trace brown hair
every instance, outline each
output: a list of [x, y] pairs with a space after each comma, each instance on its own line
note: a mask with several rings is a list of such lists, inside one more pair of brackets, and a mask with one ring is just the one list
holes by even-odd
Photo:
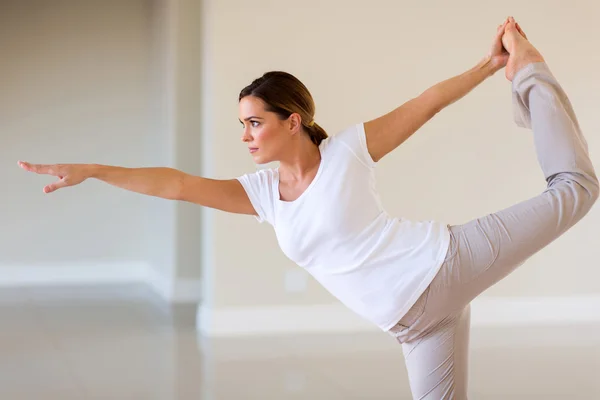
[[301, 117], [303, 128], [308, 134], [312, 142], [318, 146], [328, 136], [325, 130], [314, 121], [315, 107], [314, 101], [311, 94], [303, 83], [291, 74], [280, 71], [272, 71], [264, 74], [255, 80], [241, 91], [239, 96], [239, 100], [247, 96], [253, 96], [259, 98], [266, 104], [266, 108], [268, 112], [273, 112], [279, 115], [281, 119], [287, 119], [293, 113], [298, 113]]

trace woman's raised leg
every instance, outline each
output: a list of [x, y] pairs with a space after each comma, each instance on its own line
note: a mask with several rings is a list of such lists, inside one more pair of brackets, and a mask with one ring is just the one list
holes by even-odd
[[547, 182], [547, 188], [539, 195], [505, 209], [471, 221], [463, 225], [450, 227], [455, 246], [449, 252], [446, 262], [431, 285], [428, 306], [447, 304], [451, 306], [451, 312], [461, 309], [479, 294], [509, 274], [533, 255], [559, 237], [584, 217], [598, 198], [599, 192], [599, 183], [590, 158], [587, 145], [568, 97], [545, 63], [539, 60], [539, 52], [516, 30], [514, 23], [508, 25], [506, 35], [511, 35], [511, 56], [519, 61], [511, 63], [519, 68], [506, 73], [512, 80], [516, 122], [521, 126], [532, 129], [538, 160]]
[[451, 245], [446, 259], [436, 277], [418, 302], [391, 332], [403, 346], [414, 399], [466, 399], [466, 389], [468, 354], [468, 304], [481, 293], [508, 275], [533, 255], [551, 243], [584, 217], [598, 198], [599, 183], [588, 153], [587, 145], [567, 96], [535, 48], [517, 30], [512, 21], [507, 27], [505, 45], [511, 54], [507, 70], [507, 77], [512, 80], [512, 86], [516, 121], [518, 125], [532, 129], [537, 156], [548, 186], [540, 195], [500, 211], [451, 228]]

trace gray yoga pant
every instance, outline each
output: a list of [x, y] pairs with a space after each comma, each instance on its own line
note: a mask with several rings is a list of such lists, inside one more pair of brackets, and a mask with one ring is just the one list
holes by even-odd
[[468, 360], [470, 318], [470, 302], [481, 293], [508, 275], [533, 255], [559, 237], [586, 215], [598, 197], [599, 184], [589, 156], [587, 145], [567, 96], [545, 63], [539, 62], [527, 66], [518, 72], [512, 81], [513, 106], [516, 123], [521, 127], [532, 129], [537, 157], [548, 186], [541, 194], [503, 210], [474, 220], [462, 225], [449, 226], [451, 241], [446, 259], [436, 277], [408, 313], [389, 331], [402, 345], [412, 393], [414, 399], [438, 400], [442, 399], [467, 400]]

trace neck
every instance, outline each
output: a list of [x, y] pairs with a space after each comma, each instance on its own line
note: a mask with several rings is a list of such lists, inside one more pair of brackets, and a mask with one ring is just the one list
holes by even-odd
[[291, 149], [285, 157], [280, 160], [280, 174], [283, 175], [285, 180], [301, 180], [315, 170], [319, 166], [321, 159], [320, 149], [307, 137], [299, 137], [297, 141], [291, 145]]

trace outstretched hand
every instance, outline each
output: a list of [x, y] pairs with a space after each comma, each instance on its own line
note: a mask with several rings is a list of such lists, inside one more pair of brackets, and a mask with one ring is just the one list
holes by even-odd
[[504, 68], [507, 64], [509, 57], [509, 53], [504, 47], [502, 42], [502, 38], [504, 34], [507, 25], [509, 21], [508, 17], [504, 22], [504, 23], [498, 26], [496, 34], [493, 40], [492, 45], [488, 54], [490, 61], [494, 66], [498, 70]]
[[25, 170], [31, 172], [55, 176], [60, 180], [48, 185], [43, 188], [44, 193], [50, 193], [62, 188], [76, 185], [81, 183], [90, 177], [89, 170], [89, 165], [85, 164], [56, 164], [52, 165], [36, 164], [31, 164], [19, 160], [18, 165]]

